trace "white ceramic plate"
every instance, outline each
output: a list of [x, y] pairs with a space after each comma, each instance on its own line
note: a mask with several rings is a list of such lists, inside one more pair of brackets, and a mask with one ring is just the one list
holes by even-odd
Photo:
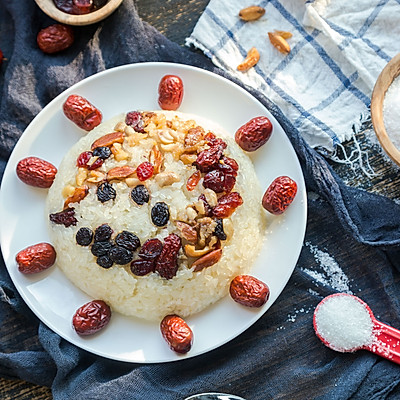
[[[293, 149], [284, 131], [264, 106], [240, 87], [223, 78], [203, 70], [182, 65], [165, 63], [144, 63], [124, 66], [108, 70], [85, 79], [64, 92], [47, 105], [30, 124], [17, 144], [10, 158], [3, 178], [0, 195], [1, 247], [8, 271], [20, 294], [31, 309], [48, 327], [73, 344], [95, 354], [120, 361], [151, 363], [179, 360], [198, 355], [216, 348], [237, 336], [257, 321], [275, 301], [285, 286], [295, 267], [303, 242], [306, 224], [306, 192], [300, 165]], [[71, 319], [77, 308], [91, 299], [72, 284], [56, 266], [34, 276], [23, 275], [17, 270], [15, 256], [21, 249], [36, 243], [50, 241], [46, 225], [47, 217], [44, 212], [47, 190], [31, 187], [21, 182], [14, 172], [19, 159], [29, 156], [38, 156], [58, 166], [67, 150], [82, 137], [83, 132], [64, 117], [61, 105], [70, 94], [78, 94], [87, 98], [103, 112], [103, 121], [117, 114], [135, 109], [157, 109], [158, 84], [162, 76], [174, 73], [182, 78], [185, 90], [184, 99], [179, 111], [198, 115], [217, 122], [233, 135], [237, 128], [255, 116], [266, 115], [271, 119], [274, 127], [272, 137], [266, 145], [251, 155], [261, 184], [264, 189], [279, 175], [288, 175], [298, 183], [298, 193], [293, 203], [282, 216], [268, 216], [268, 227], [262, 251], [254, 267], [253, 274], [268, 284], [271, 292], [269, 302], [260, 309], [250, 309], [233, 302], [228, 296], [213, 306], [186, 320], [194, 333], [194, 344], [188, 355], [179, 355], [170, 350], [161, 336], [158, 324], [124, 316], [114, 313], [106, 329], [90, 337], [79, 337], [72, 328]]]

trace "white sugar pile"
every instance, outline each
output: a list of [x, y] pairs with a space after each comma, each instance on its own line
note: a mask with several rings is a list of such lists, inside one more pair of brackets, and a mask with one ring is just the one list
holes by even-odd
[[314, 256], [315, 261], [319, 264], [320, 271], [314, 270], [315, 269], [302, 268], [301, 270], [306, 273], [314, 279], [315, 283], [319, 283], [331, 287], [337, 291], [352, 294], [350, 287], [350, 283], [348, 278], [340, 267], [336, 260], [328, 253], [321, 250], [316, 246], [312, 245], [309, 241], [304, 244], [310, 249], [310, 251]]
[[389, 137], [395, 146], [400, 150], [400, 77], [397, 77], [392, 83], [389, 87], [385, 95], [383, 106], [383, 110], [384, 124]]
[[341, 352], [354, 351], [364, 346], [372, 344], [374, 340], [373, 323], [371, 316], [366, 306], [353, 296], [344, 294], [330, 296], [323, 300], [315, 310], [315, 329], [319, 336], [328, 343], [331, 349]]

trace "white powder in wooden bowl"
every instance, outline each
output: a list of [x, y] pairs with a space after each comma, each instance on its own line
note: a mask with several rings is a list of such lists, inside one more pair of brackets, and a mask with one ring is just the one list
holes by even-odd
[[385, 95], [383, 106], [383, 115], [385, 128], [390, 139], [396, 147], [396, 148], [400, 150], [400, 76], [395, 79], [389, 87]]
[[326, 343], [331, 349], [342, 352], [354, 351], [364, 346], [372, 344], [374, 339], [373, 329], [374, 325], [370, 314], [366, 306], [353, 296], [345, 294], [341, 294], [328, 297], [319, 304], [315, 311], [314, 317], [315, 329], [318, 334]]

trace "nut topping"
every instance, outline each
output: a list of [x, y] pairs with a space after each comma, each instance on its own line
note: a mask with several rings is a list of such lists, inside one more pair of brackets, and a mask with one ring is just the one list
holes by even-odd
[[120, 179], [124, 179], [128, 177], [136, 172], [136, 168], [127, 165], [119, 167], [115, 167], [109, 170], [107, 174], [107, 180]]
[[273, 46], [279, 50], [282, 54], [289, 54], [291, 50], [290, 46], [283, 36], [277, 34], [272, 32], [268, 32], [269, 39]]
[[176, 182], [179, 182], [180, 180], [179, 176], [175, 173], [171, 171], [165, 171], [156, 175], [155, 178], [156, 182], [158, 183], [160, 187], [168, 186]]
[[115, 132], [110, 133], [103, 136], [96, 140], [91, 146], [92, 150], [98, 147], [108, 147], [114, 144], [115, 143], [122, 143], [125, 135], [124, 132], [115, 131]]
[[68, 208], [70, 203], [78, 203], [88, 195], [89, 190], [88, 186], [84, 185], [75, 189], [72, 195], [71, 195], [65, 200], [64, 205], [64, 209]]
[[178, 221], [176, 221], [176, 225], [179, 230], [180, 230], [182, 237], [188, 241], [189, 243], [194, 244], [197, 242], [197, 232], [195, 228], [188, 224], [184, 222]]
[[253, 21], [257, 20], [262, 16], [265, 14], [265, 10], [263, 7], [257, 6], [250, 6], [240, 10], [239, 15], [240, 18], [245, 21]]
[[205, 268], [209, 267], [217, 263], [220, 259], [222, 255], [222, 249], [220, 248], [215, 250], [214, 250], [196, 260], [192, 265], [193, 268], [194, 266], [194, 271], [196, 272], [200, 271]]
[[237, 70], [244, 72], [248, 71], [251, 68], [255, 66], [258, 62], [260, 58], [260, 55], [258, 51], [255, 47], [252, 47], [248, 52], [246, 57], [243, 61], [242, 63], [237, 66]]
[[208, 253], [212, 250], [211, 248], [207, 246], [202, 249], [196, 249], [194, 245], [192, 245], [188, 244], [184, 246], [185, 253], [187, 256], [194, 257], [199, 257], [203, 256]]

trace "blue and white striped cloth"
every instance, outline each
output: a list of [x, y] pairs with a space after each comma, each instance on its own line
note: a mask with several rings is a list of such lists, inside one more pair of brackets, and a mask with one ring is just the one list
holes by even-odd
[[[278, 105], [312, 147], [332, 152], [338, 144], [351, 139], [369, 115], [370, 98], [375, 81], [383, 67], [400, 49], [398, 40], [400, 36], [400, 0], [316, 0], [312, 1], [296, 0], [211, 0], [186, 43], [200, 49], [217, 65], [246, 84], [260, 90]], [[269, 43], [268, 31], [281, 30], [292, 32], [293, 37], [288, 40], [292, 51], [287, 55], [282, 54]], [[244, 22], [238, 16], [240, 9], [252, 5], [264, 6], [266, 12], [258, 21]], [[237, 65], [241, 63], [252, 46], [257, 48], [260, 54], [260, 60], [256, 66], [245, 73], [236, 70]]]

